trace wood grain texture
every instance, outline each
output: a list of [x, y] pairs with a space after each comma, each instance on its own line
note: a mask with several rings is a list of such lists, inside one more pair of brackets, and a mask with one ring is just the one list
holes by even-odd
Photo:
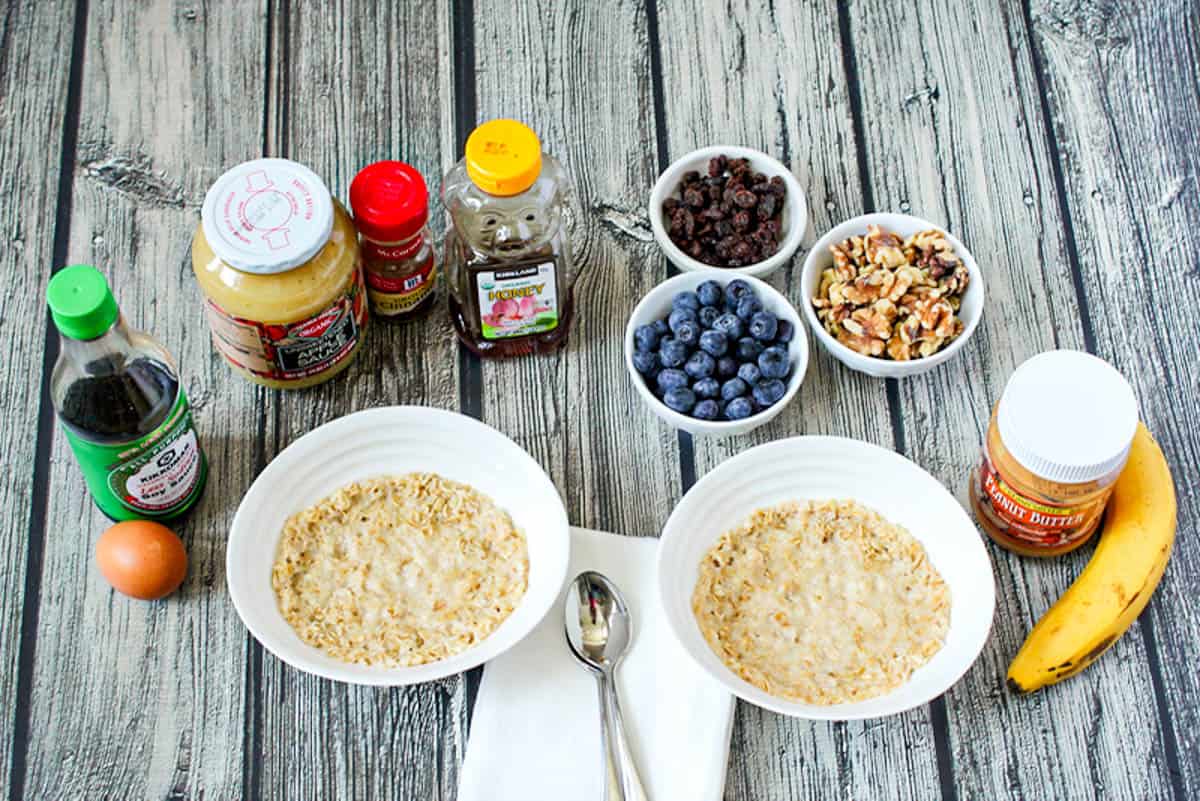
[[[898, 395], [907, 453], [966, 502], [966, 477], [976, 462], [990, 410], [1011, 370], [1027, 357], [1049, 348], [1082, 346], [1082, 331], [1044, 131], [1023, 17], [986, 2], [955, 4], [919, 2], [910, 7], [879, 1], [856, 4], [850, 27], [861, 82], [869, 182], [879, 209], [907, 211], [946, 226], [966, 243], [982, 266], [988, 292], [983, 323], [961, 356], [933, 373], [901, 384]], [[1026, 798], [1034, 787], [1054, 798], [1170, 798], [1170, 787], [1161, 756], [1161, 739], [1141, 639], [1123, 640], [1117, 655], [1090, 667], [1087, 682], [1071, 682], [1035, 698], [1012, 698], [1003, 689], [1005, 669], [1032, 624], [1080, 570], [1086, 555], [1052, 561], [1025, 560], [992, 546], [999, 599], [993, 633], [978, 664], [945, 697], [952, 734], [955, 784], [961, 797]]]
[[[1028, 9], [1038, 67], [1044, 77], [1051, 138], [1062, 165], [1062, 203], [1071, 220], [1089, 346], [1120, 368], [1135, 386], [1143, 418], [1163, 448], [1174, 474], [1179, 507], [1177, 547], [1158, 591], [1141, 620], [1142, 638], [1133, 630], [1102, 661], [1128, 662], [1134, 671], [1147, 671], [1141, 648], [1146, 644], [1157, 695], [1098, 696], [1114, 716], [1131, 714], [1130, 705], [1156, 703], [1165, 723], [1165, 744], [1150, 755], [1152, 777], [1168, 771], [1177, 799], [1200, 796], [1200, 717], [1194, 700], [1200, 692], [1200, 676], [1194, 668], [1200, 656], [1200, 614], [1195, 602], [1196, 577], [1200, 574], [1200, 546], [1195, 536], [1200, 518], [1200, 432], [1195, 413], [1200, 406], [1200, 375], [1196, 368], [1200, 337], [1195, 325], [1197, 289], [1200, 285], [1197, 182], [1200, 172], [1200, 17], [1195, 3], [1184, 0], [1143, 4], [1037, 1]], [[1072, 681], [1089, 685], [1094, 679], [1087, 674]]]
[[[817, 236], [847, 218], [865, 212], [848, 81], [840, 48], [839, 19], [832, 9], [818, 15], [810, 5], [751, 1], [728, 3], [720, 14], [697, 14], [691, 3], [660, 2], [659, 15], [669, 161], [712, 143], [722, 142], [758, 148], [789, 164], [805, 190]], [[932, 728], [926, 708], [880, 722], [833, 724], [793, 720], [743, 703], [738, 706], [726, 795], [730, 799], [799, 799], [825, 796], [835, 788], [849, 798], [924, 798], [939, 785]], [[696, 475], [702, 475], [733, 454], [764, 442], [800, 434], [828, 434], [857, 438], [892, 448], [893, 435], [883, 383], [850, 371], [828, 356], [810, 336], [811, 364], [797, 399], [773, 422], [743, 437], [695, 440]], [[803, 302], [798, 285], [804, 251], [769, 280], [798, 306]]]
[[[275, 72], [271, 95], [273, 126], [268, 139], [270, 152], [298, 160], [314, 169], [345, 204], [350, 181], [361, 167], [383, 158], [407, 161], [423, 174], [436, 197], [442, 173], [453, 157], [453, 97], [449, 50], [450, 4], [382, 4], [301, 2], [277, 5], [272, 16]], [[264, 798], [438, 799], [452, 796], [466, 736], [465, 680], [459, 677], [428, 685], [395, 689], [346, 686], [305, 674], [264, 653], [261, 683], [261, 720], [256, 740], [262, 745], [256, 787]], [[399, 324], [373, 321], [356, 362], [337, 380], [305, 391], [272, 393], [268, 456], [319, 425], [358, 410], [401, 403], [458, 408], [457, 347], [443, 305], [423, 319]]]
[[525, 4], [480, 3], [475, 10], [475, 43], [479, 121], [505, 116], [523, 120], [537, 132], [546, 150], [558, 157], [573, 180], [581, 212], [573, 244], [580, 275], [575, 289], [577, 314], [566, 348], [551, 356], [484, 362], [483, 419], [515, 439], [543, 465], [565, 498], [571, 523], [633, 535], [657, 535], [680, 492], [676, 435], [656, 421], [635, 394], [624, 365], [622, 346], [626, 319], [639, 298], [666, 275], [640, 214], [655, 173], [652, 119], [636, 110], [651, 107], [648, 53], [644, 4], [627, 0], [619, 3]]
[[[94, 508], [63, 438], [56, 435], [53, 458], [26, 788], [26, 798], [234, 798], [241, 797], [246, 634], [225, 594], [224, 561], [226, 535], [236, 504], [252, 479], [259, 404], [254, 389], [232, 376], [211, 350], [188, 254], [204, 191], [223, 165], [257, 153], [261, 143], [263, 23], [262, 8], [238, 18], [163, 1], [140, 8], [100, 1], [90, 6], [85, 55], [69, 249], [70, 260], [96, 263], [108, 276], [127, 320], [157, 336], [176, 357], [196, 415], [196, 424], [212, 467], [205, 497], [178, 530], [189, 550], [190, 572], [182, 591], [164, 602], [142, 604], [114, 593], [93, 566], [92, 547], [109, 522]], [[230, 86], [245, 93], [231, 99]]]
[[0, 211], [4, 247], [0, 247], [0, 276], [4, 276], [0, 336], [13, 358], [6, 358], [0, 366], [0, 406], [8, 418], [0, 431], [0, 450], [5, 456], [4, 478], [0, 487], [0, 581], [0, 705], [5, 735], [0, 737], [0, 793], [7, 796], [12, 783], [13, 733], [18, 713], [18, 661], [22, 641], [32, 642], [36, 632], [23, 630], [22, 616], [27, 575], [31, 516], [37, 511], [31, 499], [46, 488], [34, 486], [35, 450], [38, 444], [39, 407], [46, 333], [45, 289], [54, 245], [59, 156], [62, 142], [74, 17], [38, 2], [10, 3], [0, 19], [0, 163], [7, 166], [0, 174], [0, 196], [7, 199]]

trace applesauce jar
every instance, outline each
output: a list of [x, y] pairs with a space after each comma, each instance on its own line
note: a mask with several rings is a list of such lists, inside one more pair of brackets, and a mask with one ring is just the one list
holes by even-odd
[[516, 120], [498, 119], [482, 124], [474, 130], [466, 142], [464, 158], [444, 177], [443, 202], [451, 218], [444, 249], [451, 320], [462, 343], [482, 357], [509, 357], [551, 351], [564, 343], [573, 318], [576, 271], [571, 256], [567, 226], [571, 194], [569, 178], [557, 160], [542, 151], [537, 134]]
[[977, 520], [985, 532], [1000, 545], [1021, 555], [1052, 556], [1070, 552], [1086, 543], [1098, 529], [1113, 486], [1126, 461], [1138, 422], [1137, 402], [1132, 389], [1122, 374], [1106, 362], [1082, 351], [1058, 350], [1036, 355], [1019, 366], [1009, 380], [992, 414], [979, 467], [972, 473], [970, 496]]
[[205, 311], [215, 347], [235, 371], [252, 381], [271, 388], [294, 389], [322, 383], [346, 369], [359, 350], [368, 318], [356, 230], [347, 211], [333, 198], [323, 182], [310, 169], [286, 159], [260, 159], [238, 165], [221, 176], [208, 191], [202, 209], [202, 221], [191, 243], [193, 270], [205, 297]]

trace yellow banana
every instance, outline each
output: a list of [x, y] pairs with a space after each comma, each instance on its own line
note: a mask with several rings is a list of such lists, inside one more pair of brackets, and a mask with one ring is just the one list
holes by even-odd
[[1170, 472], [1162, 451], [1143, 424], [1139, 424], [1126, 465], [1118, 478], [1108, 505], [1106, 520], [1092, 559], [1080, 576], [1034, 627], [1008, 669], [1008, 685], [1019, 692], [1030, 692], [1076, 674], [1092, 663], [1126, 631], [1145, 607], [1162, 576], [1172, 548], [1176, 530], [1176, 496]]

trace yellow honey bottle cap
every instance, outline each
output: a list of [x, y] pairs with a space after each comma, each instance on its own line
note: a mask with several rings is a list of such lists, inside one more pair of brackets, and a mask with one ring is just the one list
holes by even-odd
[[540, 141], [534, 131], [519, 121], [508, 119], [496, 119], [478, 126], [471, 134], [466, 142], [465, 157], [467, 172], [473, 183], [487, 194], [502, 196], [516, 195], [528, 189], [540, 175], [542, 160]]

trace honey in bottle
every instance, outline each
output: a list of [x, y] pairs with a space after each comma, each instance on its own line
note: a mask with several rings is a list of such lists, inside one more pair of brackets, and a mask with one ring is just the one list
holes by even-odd
[[462, 343], [482, 357], [505, 357], [552, 351], [565, 341], [574, 315], [573, 290], [576, 274], [571, 256], [567, 226], [571, 192], [568, 177], [556, 159], [543, 152], [536, 133], [519, 121], [500, 119], [480, 125], [467, 140], [464, 158], [444, 177], [443, 200], [450, 217], [444, 253], [451, 320]]

